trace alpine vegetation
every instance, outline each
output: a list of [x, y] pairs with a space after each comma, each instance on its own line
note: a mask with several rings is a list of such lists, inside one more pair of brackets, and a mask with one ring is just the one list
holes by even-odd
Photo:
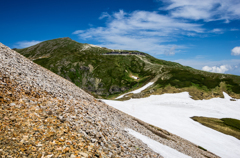
[[235, 75], [214, 73], [197, 70], [177, 63], [157, 59], [145, 53], [133, 50], [114, 50], [89, 44], [82, 44], [68, 38], [60, 38], [46, 41], [45, 41], [30, 47], [22, 49], [14, 49], [18, 52], [38, 64], [61, 76], [70, 81], [87, 92], [98, 98], [113, 99], [121, 95], [143, 86], [150, 82], [154, 82], [155, 83], [140, 93], [136, 94], [128, 94], [123, 99], [138, 98], [150, 96], [152, 94], [177, 93], [187, 91], [189, 92], [193, 99], [208, 99], [216, 97], [223, 97], [222, 91], [226, 92], [231, 96], [235, 98], [240, 98], [240, 77]]

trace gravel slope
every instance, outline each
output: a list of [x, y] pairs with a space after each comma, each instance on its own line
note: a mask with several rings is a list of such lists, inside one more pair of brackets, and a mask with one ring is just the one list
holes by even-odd
[[125, 131], [126, 128], [131, 129], [172, 148], [192, 157], [218, 157], [209, 152], [199, 149], [196, 145], [162, 129], [151, 126], [110, 106], [86, 93], [82, 90], [67, 80], [34, 63], [7, 47], [0, 43], [0, 154], [3, 158], [7, 156], [18, 157], [107, 157], [163, 157], [156, 153], [141, 141]]
[[43, 68], [34, 63], [7, 47], [0, 43], [0, 98], [1, 102], [0, 115], [0, 155], [3, 157], [9, 156], [18, 157], [111, 157], [162, 157], [154, 152], [143, 143], [129, 134], [124, 129], [124, 121], [128, 121], [128, 119], [120, 120], [127, 116], [123, 113], [97, 100], [70, 82]]

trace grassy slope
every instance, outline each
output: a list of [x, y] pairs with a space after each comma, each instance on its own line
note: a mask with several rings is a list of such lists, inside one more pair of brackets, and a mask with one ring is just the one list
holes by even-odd
[[[123, 56], [103, 55], [101, 54], [111, 51], [113, 51], [106, 48], [91, 47], [90, 49], [86, 49], [88, 46], [88, 44], [84, 44], [78, 43], [70, 39], [66, 38], [61, 38], [43, 42], [37, 45], [24, 49], [17, 49], [17, 51], [35, 62], [67, 79], [68, 79], [84, 89], [96, 95], [106, 96], [121, 92], [133, 87], [146, 83], [155, 76], [150, 70], [144, 70], [145, 63], [135, 56]], [[141, 80], [135, 80], [128, 75], [131, 74], [136, 74]]]
[[229, 135], [236, 137], [238, 139], [240, 139], [240, 120], [228, 118], [218, 119], [214, 118], [202, 117], [198, 117], [194, 116], [196, 117], [192, 117], [192, 119], [206, 126], [223, 133]]
[[[60, 38], [43, 42], [31, 47], [23, 49], [17, 49], [17, 51], [30, 59], [48, 69], [73, 82], [78, 86], [91, 93], [96, 96], [100, 96], [106, 98], [110, 98], [145, 84], [155, 77], [159, 76], [156, 80], [156, 85], [151, 89], [163, 89], [170, 85], [176, 88], [192, 87], [193, 86], [200, 90], [208, 92], [219, 86], [221, 82], [226, 83], [223, 90], [233, 94], [240, 94], [240, 76], [211, 73], [193, 69], [189, 67], [183, 66], [177, 63], [157, 59], [147, 54], [146, 56], [126, 55], [102, 55], [102, 54], [113, 50], [100, 47], [93, 47], [87, 44], [79, 43], [68, 38]], [[132, 74], [139, 77], [139, 80], [135, 80], [129, 76]]]

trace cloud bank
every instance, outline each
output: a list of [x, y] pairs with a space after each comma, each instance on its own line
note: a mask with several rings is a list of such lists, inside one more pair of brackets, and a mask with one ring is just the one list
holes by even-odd
[[[220, 34], [227, 30], [220, 28], [215, 28], [211, 30], [205, 30], [202, 24], [193, 22], [197, 20], [203, 20], [206, 22], [211, 21], [222, 20], [227, 23], [235, 19], [240, 19], [240, 1], [234, 0], [193, 0], [158, 0], [166, 5], [158, 10], [167, 11], [167, 14], [161, 14], [156, 11], [139, 11], [139, 10], [128, 13], [122, 10], [111, 14], [104, 12], [100, 15], [99, 20], [106, 20], [106, 26], [91, 28], [84, 30], [77, 30], [72, 34], [77, 34], [81, 39], [90, 40], [95, 40], [98, 45], [114, 49], [123, 49], [138, 50], [154, 54], [159, 54], [174, 55], [177, 50], [171, 52], [170, 50], [174, 45], [169, 42], [173, 42], [184, 36], [198, 36], [204, 33], [211, 33]], [[186, 45], [177, 45], [176, 49], [180, 50], [187, 47]], [[172, 53], [165, 53], [170, 52]]]
[[220, 28], [216, 28], [209, 30], [204, 29], [202, 24], [193, 21], [202, 20], [206, 22], [211, 21], [222, 20], [227, 23], [235, 19], [240, 19], [240, 1], [234, 0], [194, 0], [157, 0], [166, 6], [158, 9], [167, 12], [167, 14], [161, 14], [157, 11], [139, 11], [139, 10], [128, 13], [121, 10], [117, 12], [110, 14], [108, 12], [104, 12], [100, 15], [99, 20], [106, 20], [106, 26], [91, 28], [84, 30], [77, 30], [72, 34], [77, 34], [81, 39], [88, 40], [95, 40], [98, 45], [114, 49], [123, 49], [138, 50], [150, 53], [151, 54], [160, 54], [173, 55], [180, 50], [188, 47], [185, 45], [177, 45], [175, 49], [179, 49], [175, 51], [170, 51], [173, 46], [170, 42], [173, 42], [184, 36], [199, 36], [204, 33], [211, 33], [220, 34], [227, 30]]
[[167, 16], [156, 13], [158, 12], [139, 11], [135, 11], [131, 13], [127, 13], [122, 10], [121, 11], [112, 14], [104, 13], [100, 16], [100, 20], [104, 18], [109, 17], [106, 24], [106, 27], [100, 27], [92, 28], [85, 30], [77, 30], [72, 34], [76, 34], [82, 39], [93, 39], [99, 42], [101, 46], [110, 48], [115, 49], [123, 49], [138, 50], [151, 53], [152, 54], [164, 54], [170, 50], [172, 56], [175, 49], [180, 49], [186, 47], [182, 45], [177, 46], [171, 51], [173, 44], [166, 44], [166, 42], [171, 42], [175, 40], [179, 36], [183, 35], [203, 33], [204, 29], [201, 28], [201, 24], [196, 24], [190, 23], [183, 21]]

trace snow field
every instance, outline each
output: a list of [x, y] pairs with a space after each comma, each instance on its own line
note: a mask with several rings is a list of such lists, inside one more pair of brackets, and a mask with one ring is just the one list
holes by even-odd
[[191, 99], [188, 92], [183, 92], [181, 93], [173, 94], [153, 95], [147, 98], [135, 99], [131, 99], [126, 101], [122, 101], [104, 100], [104, 102], [111, 106], [137, 118], [148, 123], [166, 130], [183, 138], [188, 140], [197, 145], [201, 146], [211, 152], [221, 157], [226, 158], [240, 158], [240, 141], [234, 137], [224, 134], [202, 125], [199, 123], [194, 121], [189, 117], [195, 116], [199, 116], [219, 118], [231, 118], [240, 119], [240, 100], [234, 101], [230, 101], [231, 97], [224, 93], [225, 98], [215, 98], [208, 100], [195, 100]]

